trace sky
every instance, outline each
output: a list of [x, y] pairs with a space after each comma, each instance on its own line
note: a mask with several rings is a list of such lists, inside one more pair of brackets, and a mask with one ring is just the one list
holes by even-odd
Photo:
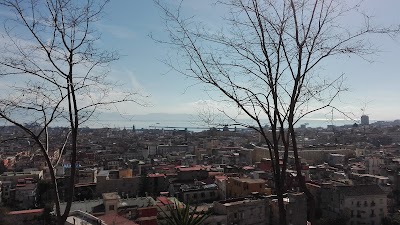
[[[173, 72], [161, 62], [169, 48], [154, 42], [148, 35], [152, 34], [157, 37], [163, 37], [164, 24], [159, 10], [152, 1], [136, 1], [111, 1], [106, 10], [107, 15], [101, 22], [104, 29], [102, 39], [105, 45], [119, 50], [123, 56], [115, 65], [118, 72], [114, 75], [128, 81], [135, 87], [142, 89], [151, 95], [152, 107], [142, 108], [134, 106], [131, 112], [135, 114], [156, 113], [160, 112], [167, 113], [193, 113], [195, 106], [209, 99], [200, 85], [192, 86], [195, 82]], [[344, 110], [354, 111], [355, 114], [361, 114], [360, 109], [366, 105], [366, 112], [373, 120], [391, 120], [400, 118], [400, 87], [400, 76], [398, 68], [400, 47], [400, 38], [396, 41], [386, 38], [375, 40], [381, 51], [372, 57], [373, 63], [358, 59], [334, 59], [328, 67], [332, 69], [333, 73], [344, 73], [346, 77], [346, 85], [350, 90], [341, 99]], [[366, 0], [363, 7], [374, 16], [375, 21], [379, 24], [400, 24], [400, 17], [398, 10], [400, 6], [400, 0]], [[188, 15], [194, 15], [196, 19], [204, 21], [211, 24], [215, 21], [221, 20], [221, 15], [215, 15], [219, 11], [205, 1], [188, 0], [183, 2], [183, 8]]]
[[[102, 35], [98, 44], [101, 48], [120, 51], [121, 58], [112, 64], [109, 75], [110, 79], [118, 81], [149, 96], [147, 100], [149, 106], [144, 107], [133, 103], [118, 105], [119, 112], [133, 116], [156, 113], [181, 114], [196, 114], [205, 102], [212, 102], [202, 85], [197, 85], [194, 81], [172, 71], [161, 62], [168, 54], [169, 48], [154, 41], [150, 35], [160, 39], [166, 38], [165, 27], [160, 11], [151, 0], [112, 0], [105, 9], [105, 15], [95, 26]], [[371, 40], [377, 45], [381, 51], [372, 57], [373, 63], [357, 58], [346, 58], [332, 59], [326, 64], [324, 69], [335, 75], [344, 73], [349, 91], [341, 96], [338, 106], [344, 111], [352, 112], [357, 116], [361, 116], [361, 108], [366, 107], [365, 113], [369, 115], [371, 120], [389, 120], [400, 119], [400, 75], [398, 70], [400, 47], [400, 37], [395, 40], [388, 38], [379, 38]], [[400, 15], [398, 11], [400, 4], [400, 0], [364, 0], [364, 9], [374, 16], [374, 20], [379, 24], [400, 24]], [[193, 15], [194, 19], [202, 21], [210, 26], [221, 21], [225, 10], [210, 3], [213, 1], [184, 0], [182, 9], [186, 15]], [[325, 118], [324, 113], [316, 113], [310, 117], [317, 119]], [[176, 6], [179, 1], [165, 1], [172, 6]], [[7, 13], [4, 9], [0, 9], [0, 15]], [[350, 17], [348, 23], [354, 22]]]

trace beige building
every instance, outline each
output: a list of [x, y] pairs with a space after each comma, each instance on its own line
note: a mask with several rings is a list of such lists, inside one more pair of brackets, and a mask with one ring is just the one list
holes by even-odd
[[267, 187], [266, 189], [265, 180], [261, 179], [241, 178], [235, 177], [229, 177], [226, 183], [226, 197], [229, 198], [244, 197], [250, 195], [255, 192], [262, 194], [271, 194], [271, 190]]
[[104, 207], [105, 207], [105, 214], [107, 214], [111, 212], [117, 212], [117, 210], [120, 198], [117, 192], [113, 192], [109, 193], [104, 193], [102, 194]]
[[213, 203], [214, 216], [223, 216], [226, 218], [217, 218], [220, 220], [220, 224], [226, 224], [249, 225], [247, 224], [256, 225], [265, 225], [268, 219], [266, 214], [267, 208], [266, 199], [248, 198], [235, 198], [237, 199], [232, 199], [216, 202]]
[[96, 183], [97, 181], [97, 169], [95, 168], [84, 168], [86, 169], [81, 169], [77, 171], [77, 175], [76, 182], [77, 184], [81, 183], [83, 184], [92, 183]]
[[120, 173], [111, 173], [114, 171], [105, 170], [101, 170], [97, 175], [96, 193], [99, 197], [102, 193], [112, 192], [116, 192], [123, 197], [130, 196], [135, 196], [138, 194], [140, 182], [140, 177], [136, 176], [132, 177], [119, 177]]
[[225, 200], [226, 198], [226, 186], [228, 178], [225, 176], [216, 176], [215, 179], [215, 183], [218, 187], [218, 190], [220, 199]]
[[267, 148], [256, 146], [252, 152], [251, 151], [252, 155], [252, 159], [253, 163], [259, 162], [264, 158], [270, 158], [269, 152]]
[[[355, 150], [354, 149], [344, 148], [321, 147], [322, 148], [299, 148], [298, 152], [300, 157], [306, 161], [311, 164], [318, 164], [323, 163], [329, 159], [329, 154], [341, 154], [346, 156], [355, 154]], [[268, 151], [268, 149], [264, 147], [255, 147], [253, 155], [253, 162], [257, 162], [261, 161], [262, 158], [270, 158]], [[289, 156], [293, 156], [293, 151], [289, 151]], [[279, 151], [279, 153], [283, 155], [284, 151]]]
[[377, 185], [367, 185], [345, 186], [340, 186], [324, 185], [321, 189], [321, 206], [324, 216], [335, 218], [342, 216], [346, 216], [349, 218], [348, 225], [366, 224], [371, 225], [380, 225], [382, 218], [387, 217], [387, 194]]

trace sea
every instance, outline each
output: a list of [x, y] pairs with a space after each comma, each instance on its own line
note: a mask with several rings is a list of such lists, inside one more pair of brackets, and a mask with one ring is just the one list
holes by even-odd
[[[232, 129], [236, 127], [239, 128], [244, 128], [244, 127], [232, 121], [228, 120], [224, 120], [223, 122], [213, 123], [207, 123], [199, 119], [188, 119], [184, 118], [180, 119], [166, 119], [165, 117], [161, 117], [156, 119], [148, 119], [134, 118], [127, 120], [102, 120], [90, 121], [85, 125], [92, 128], [99, 128], [106, 127], [110, 128], [129, 129], [135, 128], [136, 129], [150, 129], [181, 130], [186, 129], [190, 131], [198, 131], [207, 130], [214, 127], [217, 128], [221, 128], [225, 126], [225, 125]], [[296, 123], [295, 127], [299, 127], [304, 124], [307, 127], [318, 128], [316, 127], [326, 128], [330, 125], [339, 126], [348, 125], [352, 125], [355, 123], [359, 123], [359, 121], [352, 120], [336, 119], [335, 120], [329, 119], [303, 119]], [[256, 125], [254, 121], [243, 119], [239, 122], [251, 125]], [[261, 122], [267, 126], [269, 126], [268, 122], [266, 120]]]

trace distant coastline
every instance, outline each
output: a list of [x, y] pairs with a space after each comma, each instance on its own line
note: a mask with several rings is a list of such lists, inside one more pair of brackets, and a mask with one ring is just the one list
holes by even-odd
[[[141, 115], [122, 115], [112, 112], [106, 112], [95, 116], [82, 126], [80, 127], [99, 128], [106, 128], [132, 129], [134, 125], [135, 129], [166, 129], [171, 130], [176, 129], [178, 130], [187, 128], [188, 130], [199, 131], [208, 129], [212, 127], [217, 127], [221, 128], [223, 124], [228, 124], [230, 129], [235, 127], [234, 123], [228, 119], [221, 120], [213, 124], [207, 124], [198, 117], [191, 114], [178, 114], [156, 113]], [[308, 119], [303, 119], [298, 122], [295, 127], [299, 127], [304, 124], [308, 127], [316, 128], [317, 127], [327, 128], [328, 125], [340, 126], [347, 125], [351, 125], [360, 122], [356, 120], [336, 119], [312, 118], [306, 118]], [[244, 123], [255, 124], [249, 119], [241, 119], [240, 121]], [[53, 123], [52, 127], [63, 127], [63, 124], [59, 123]], [[0, 120], [0, 126], [10, 125], [5, 122]], [[370, 124], [375, 122], [378, 120], [370, 120]], [[268, 123], [266, 119], [262, 122], [267, 125]], [[239, 129], [240, 126], [236, 125]], [[219, 126], [215, 124], [220, 124]]]
[[[127, 116], [116, 115], [104, 117], [104, 115], [98, 117], [96, 121], [92, 121], [86, 126], [96, 128], [104, 127], [117, 128], [122, 128], [131, 129], [134, 125], [136, 129], [181, 129], [188, 128], [188, 130], [196, 129], [193, 130], [201, 130], [200, 128], [208, 129], [215, 126], [211, 124], [207, 124], [197, 117], [190, 114], [179, 114], [156, 113], [152, 114]], [[295, 127], [300, 127], [300, 125], [304, 124], [308, 127], [314, 127], [312, 128], [320, 127], [325, 128], [329, 125], [340, 126], [347, 125], [351, 125], [355, 123], [359, 123], [359, 121], [354, 120], [336, 119], [310, 118], [299, 120]], [[233, 122], [228, 119], [226, 119], [214, 124], [228, 124], [230, 128], [234, 128]], [[253, 123], [250, 119], [242, 119], [239, 121], [251, 124]], [[267, 120], [263, 120], [264, 124], [268, 124]], [[371, 120], [370, 123], [376, 122], [375, 120]]]

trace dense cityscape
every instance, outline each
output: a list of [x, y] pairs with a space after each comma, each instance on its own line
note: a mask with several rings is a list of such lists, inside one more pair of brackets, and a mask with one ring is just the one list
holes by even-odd
[[[211, 212], [203, 224], [277, 224], [278, 216], [271, 162], [267, 149], [259, 134], [251, 130], [228, 127], [216, 128], [199, 132], [191, 132], [187, 130], [147, 129], [137, 129], [133, 127], [129, 129], [118, 129], [106, 128], [96, 129], [84, 128], [80, 132], [74, 200], [71, 207], [71, 213], [67, 220], [71, 224], [83, 220], [95, 225], [98, 220], [103, 224], [160, 224], [171, 205], [189, 204], [196, 209], [198, 214]], [[311, 128], [303, 125], [296, 129], [300, 143], [299, 148], [303, 175], [310, 190], [316, 197], [316, 208], [319, 224], [378, 224], [390, 215], [398, 217], [400, 185], [400, 121], [387, 122], [381, 121], [370, 124], [365, 115], [360, 124]], [[10, 224], [17, 220], [29, 224], [43, 224], [54, 206], [50, 187], [48, 168], [36, 146], [26, 139], [16, 126], [1, 127], [1, 173], [0, 178], [1, 190], [2, 218]], [[307, 224], [307, 210], [306, 197], [299, 189], [292, 155], [289, 155], [289, 163], [286, 172], [286, 193], [284, 198], [289, 224]], [[61, 202], [68, 187], [64, 185], [70, 177], [70, 147], [66, 146], [55, 169]], [[49, 138], [57, 141], [58, 137], [65, 135], [67, 129], [59, 127], [49, 129]], [[59, 158], [59, 149], [63, 143], [59, 143], [49, 151], [52, 160]]]
[[400, 120], [398, 58], [400, 34], [399, 0], [376, 1], [304, 0], [197, 0], [166, 1], [54, 0], [0, 0], [0, 225], [343, 225], [400, 225]]

